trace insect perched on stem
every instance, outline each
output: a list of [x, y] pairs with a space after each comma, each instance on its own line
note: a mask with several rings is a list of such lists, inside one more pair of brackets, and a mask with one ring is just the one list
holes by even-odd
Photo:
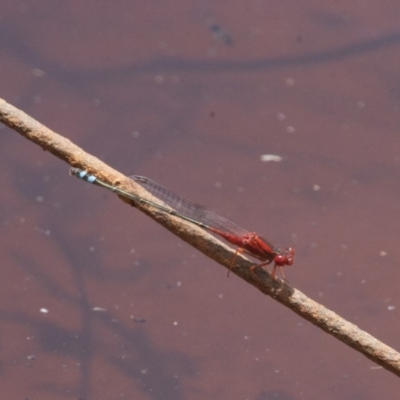
[[233, 245], [238, 247], [232, 259], [228, 275], [234, 264], [236, 258], [239, 253], [243, 253], [256, 258], [262, 262], [250, 267], [250, 272], [258, 279], [255, 273], [257, 269], [264, 267], [268, 270], [267, 266], [273, 262], [272, 278], [276, 279], [276, 274], [278, 268], [281, 275], [284, 279], [283, 267], [292, 265], [295, 253], [293, 248], [290, 247], [283, 250], [276, 247], [256, 233], [245, 230], [236, 224], [226, 218], [222, 217], [207, 209], [193, 203], [172, 192], [155, 182], [145, 177], [134, 175], [129, 178], [140, 185], [157, 199], [157, 201], [148, 200], [115, 186], [109, 184], [83, 170], [73, 167], [69, 173], [85, 181], [108, 189], [121, 196], [139, 203], [147, 204], [159, 210], [192, 223], [221, 237]]

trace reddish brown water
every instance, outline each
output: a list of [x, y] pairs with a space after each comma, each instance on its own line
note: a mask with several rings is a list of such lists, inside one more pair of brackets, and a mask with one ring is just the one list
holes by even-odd
[[[217, 2], [108, 2], [26, 2], [3, 0], [0, 24], [1, 96], [126, 174], [144, 174], [189, 199], [204, 204], [249, 230], [263, 234], [276, 245], [296, 248], [295, 265], [285, 270], [291, 284], [388, 344], [399, 349], [400, 211], [400, 77], [399, 2]], [[227, 280], [225, 270], [107, 192], [69, 177], [68, 166], [6, 128], [0, 135], [1, 301], [1, 397], [11, 399], [285, 399], [397, 399], [399, 379], [231, 275]], [[281, 156], [282, 162], [261, 162], [260, 157], [266, 154]]]

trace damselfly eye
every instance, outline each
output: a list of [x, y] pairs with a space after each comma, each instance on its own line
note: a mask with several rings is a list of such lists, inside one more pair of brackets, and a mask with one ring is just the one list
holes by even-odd
[[293, 259], [295, 254], [295, 252], [293, 248], [288, 248], [286, 251], [285, 255], [286, 261], [286, 265], [292, 265], [294, 261]]
[[275, 256], [274, 261], [277, 266], [283, 266], [287, 264], [287, 259], [285, 255], [282, 254], [280, 255]]

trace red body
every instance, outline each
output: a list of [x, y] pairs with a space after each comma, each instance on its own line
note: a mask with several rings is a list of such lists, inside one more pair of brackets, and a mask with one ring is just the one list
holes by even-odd
[[275, 278], [276, 268], [280, 268], [281, 273], [284, 277], [283, 271], [281, 268], [287, 265], [292, 265], [295, 252], [293, 248], [287, 248], [283, 250], [276, 248], [260, 236], [253, 232], [252, 233], [248, 233], [242, 236], [238, 236], [209, 227], [209, 230], [222, 237], [230, 243], [239, 246], [238, 252], [242, 251], [262, 261], [262, 263], [254, 266], [253, 269], [268, 265], [272, 262], [274, 262], [274, 266], [272, 274]]

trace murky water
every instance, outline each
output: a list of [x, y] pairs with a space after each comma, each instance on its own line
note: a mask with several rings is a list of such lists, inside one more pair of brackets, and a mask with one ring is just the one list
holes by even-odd
[[[399, 135], [400, 113], [398, 2], [337, 3], [303, 2], [192, 2], [87, 2], [77, 3], [4, 1], [0, 23], [2, 90], [0, 96], [126, 174], [146, 175], [189, 199], [204, 204], [250, 230], [260, 233], [278, 245], [296, 247], [295, 265], [285, 270], [291, 284], [388, 344], [398, 349], [398, 315], [400, 179]], [[4, 398], [71, 399], [357, 399], [396, 398], [397, 378], [261, 294], [208, 259], [111, 194], [69, 177], [66, 165], [6, 128], [0, 136], [1, 187], [0, 202], [2, 279], [0, 289], [1, 308], [2, 380], [0, 391]]]

